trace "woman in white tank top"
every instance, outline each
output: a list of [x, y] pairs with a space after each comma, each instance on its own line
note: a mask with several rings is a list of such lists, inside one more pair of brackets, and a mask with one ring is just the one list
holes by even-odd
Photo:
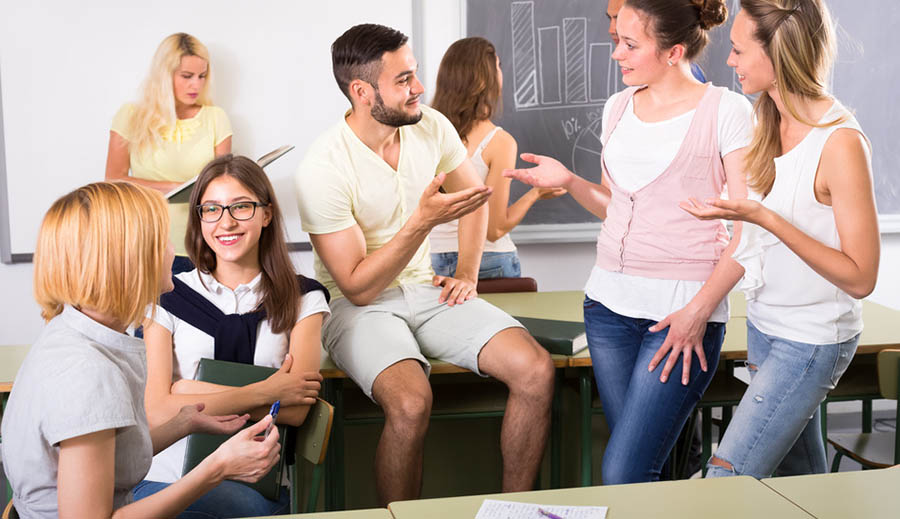
[[[489, 210], [488, 230], [478, 278], [519, 277], [521, 273], [516, 248], [508, 234], [522, 219], [536, 201], [558, 197], [565, 193], [564, 189], [533, 188], [512, 205], [508, 205], [510, 180], [502, 176], [502, 171], [515, 165], [517, 150], [516, 141], [510, 134], [491, 122], [491, 117], [499, 112], [502, 95], [502, 75], [499, 59], [493, 45], [482, 37], [460, 39], [449, 47], [440, 64], [432, 107], [443, 113], [454, 125], [467, 148], [474, 167], [484, 183], [494, 189], [488, 202]], [[455, 274], [458, 257], [458, 220], [435, 227], [429, 236], [432, 255], [432, 264], [436, 274], [451, 277]]]
[[822, 0], [743, 0], [730, 35], [734, 47], [727, 63], [735, 69], [745, 94], [760, 94], [755, 109], [757, 124], [747, 158], [748, 184], [763, 200], [689, 201], [682, 206], [699, 218], [724, 218], [749, 222], [734, 257], [746, 270], [741, 287], [748, 295], [748, 357], [752, 380], [709, 466], [708, 476], [750, 475], [757, 478], [827, 471], [818, 407], [851, 362], [862, 327], [861, 299], [873, 291], [878, 270], [880, 242], [873, 191], [869, 143], [852, 114], [824, 90], [833, 60], [834, 36], [830, 15]]

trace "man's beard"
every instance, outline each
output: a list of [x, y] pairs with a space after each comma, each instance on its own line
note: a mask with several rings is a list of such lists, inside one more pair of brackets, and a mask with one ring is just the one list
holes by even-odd
[[393, 127], [399, 127], [418, 123], [421, 119], [423, 115], [421, 111], [413, 115], [410, 115], [400, 110], [389, 108], [385, 105], [380, 93], [376, 90], [375, 95], [376, 102], [372, 107], [370, 111], [372, 117], [377, 121], [382, 124]]

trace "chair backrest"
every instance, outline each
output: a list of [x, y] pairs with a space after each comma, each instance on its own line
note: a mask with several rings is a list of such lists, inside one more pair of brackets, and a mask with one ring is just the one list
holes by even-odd
[[486, 294], [491, 293], [520, 292], [538, 292], [537, 283], [535, 279], [528, 277], [520, 277], [518, 278], [501, 278], [483, 279], [478, 281], [476, 289], [478, 293]]
[[327, 402], [319, 398], [316, 403], [310, 409], [303, 423], [297, 428], [296, 441], [296, 453], [311, 463], [318, 465], [324, 461], [334, 417], [334, 408]]
[[883, 398], [889, 399], [898, 400], [898, 379], [900, 379], [900, 349], [890, 349], [879, 352], [877, 358], [877, 365], [879, 385], [880, 392]]

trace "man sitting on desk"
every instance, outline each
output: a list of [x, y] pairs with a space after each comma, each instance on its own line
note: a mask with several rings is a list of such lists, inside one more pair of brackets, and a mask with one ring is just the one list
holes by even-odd
[[[488, 188], [480, 181], [452, 124], [441, 114], [419, 103], [424, 89], [416, 75], [417, 64], [405, 35], [388, 27], [368, 24], [352, 27], [332, 44], [333, 73], [352, 106], [343, 119], [312, 144], [295, 177], [303, 230], [309, 233], [315, 252], [316, 277], [332, 291], [331, 317], [323, 329], [323, 344], [335, 363], [384, 409], [386, 422], [375, 456], [376, 487], [381, 504], [418, 497], [421, 488], [424, 440], [432, 403], [427, 356], [449, 362], [480, 374], [493, 376], [508, 386], [509, 394], [501, 435], [504, 492], [530, 489], [538, 470], [546, 440], [553, 387], [553, 367], [548, 355], [514, 319], [476, 296], [476, 281], [486, 230]], [[459, 267], [454, 278], [433, 275], [426, 236], [435, 225], [459, 218]]]

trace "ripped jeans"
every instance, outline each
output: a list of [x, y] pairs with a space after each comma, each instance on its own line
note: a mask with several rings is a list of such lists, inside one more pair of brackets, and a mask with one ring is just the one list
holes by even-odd
[[715, 457], [732, 465], [733, 470], [709, 463], [707, 477], [720, 477], [736, 475], [747, 475], [760, 479], [776, 474], [780, 476], [820, 473], [827, 472], [826, 454], [821, 432], [819, 406], [847, 368], [856, 350], [859, 336], [842, 343], [815, 345], [792, 341], [762, 333], [748, 320], [748, 357], [752, 379], [721, 441]]

